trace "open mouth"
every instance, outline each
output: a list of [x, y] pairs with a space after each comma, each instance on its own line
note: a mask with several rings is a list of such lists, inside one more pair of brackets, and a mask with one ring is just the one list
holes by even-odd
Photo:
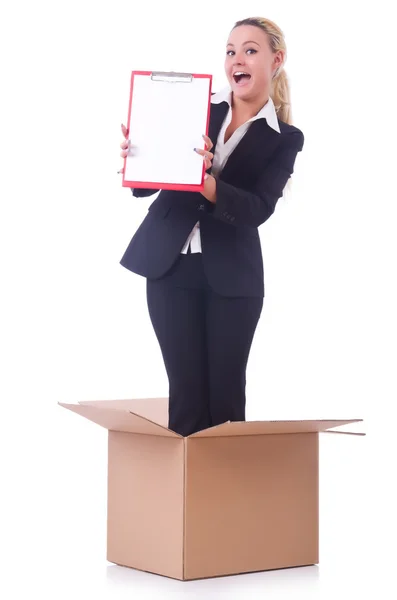
[[244, 84], [250, 80], [251, 79], [251, 75], [245, 72], [241, 71], [233, 73], [233, 77], [234, 79], [237, 84]]

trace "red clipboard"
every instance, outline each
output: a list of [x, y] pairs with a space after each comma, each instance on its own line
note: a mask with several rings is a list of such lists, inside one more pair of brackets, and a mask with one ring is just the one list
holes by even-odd
[[[131, 76], [127, 125], [128, 135], [132, 145], [131, 154], [124, 159], [122, 186], [131, 188], [158, 189], [201, 192], [204, 187], [205, 164], [202, 156], [194, 152], [193, 147], [206, 148], [201, 134], [208, 135], [211, 101], [212, 75], [186, 73], [143, 71], [132, 71]], [[179, 147], [173, 138], [169, 139], [172, 123], [177, 124]], [[183, 151], [184, 161], [179, 160]], [[183, 174], [178, 174], [178, 168]]]

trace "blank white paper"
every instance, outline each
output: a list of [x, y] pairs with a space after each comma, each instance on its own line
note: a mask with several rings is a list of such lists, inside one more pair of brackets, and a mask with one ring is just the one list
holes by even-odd
[[210, 78], [194, 78], [190, 81], [153, 80], [147, 75], [134, 75], [131, 113], [129, 127], [129, 137], [132, 148], [125, 165], [125, 180], [140, 182], [200, 185], [202, 180], [203, 158], [194, 151], [194, 147], [205, 148], [202, 136], [206, 131], [210, 85]]

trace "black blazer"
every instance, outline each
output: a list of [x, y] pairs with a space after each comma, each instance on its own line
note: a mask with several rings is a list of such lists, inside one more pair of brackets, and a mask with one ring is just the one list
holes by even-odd
[[[203, 266], [210, 285], [219, 294], [229, 296], [264, 296], [263, 262], [258, 227], [271, 216], [287, 182], [293, 171], [297, 153], [303, 149], [304, 137], [302, 130], [279, 120], [280, 134], [271, 128], [265, 119], [261, 118], [252, 122], [248, 130], [229, 157], [217, 181], [217, 202], [213, 204], [206, 200], [200, 192], [187, 192], [163, 190], [149, 207], [147, 215], [132, 238], [120, 261], [121, 265], [135, 273], [150, 279], [160, 278], [169, 270], [179, 256], [188, 236], [196, 222], [200, 221]], [[214, 145], [214, 153], [219, 132], [229, 107], [226, 101], [219, 104], [211, 104], [209, 135]], [[159, 190], [133, 189], [133, 195], [137, 197], [150, 196]]]

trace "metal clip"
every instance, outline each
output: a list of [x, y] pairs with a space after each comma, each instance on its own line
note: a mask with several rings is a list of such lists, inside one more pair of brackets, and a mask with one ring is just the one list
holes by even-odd
[[193, 79], [193, 75], [189, 73], [164, 72], [157, 72], [152, 72], [151, 77], [152, 81], [163, 81], [171, 83], [191, 83]]

